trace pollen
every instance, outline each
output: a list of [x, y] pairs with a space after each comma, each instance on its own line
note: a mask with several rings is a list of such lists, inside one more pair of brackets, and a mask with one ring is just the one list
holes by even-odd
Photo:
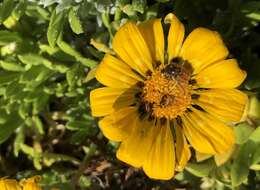
[[191, 94], [192, 90], [192, 86], [189, 84], [190, 74], [189, 70], [185, 69], [185, 67], [178, 66], [176, 67], [173, 65], [169, 65], [165, 67], [160, 67], [151, 74], [144, 83], [142, 95], [141, 97], [144, 104], [149, 105], [150, 109], [148, 110], [153, 117], [158, 118], [174, 119], [178, 116], [183, 114], [191, 104], [192, 102]]

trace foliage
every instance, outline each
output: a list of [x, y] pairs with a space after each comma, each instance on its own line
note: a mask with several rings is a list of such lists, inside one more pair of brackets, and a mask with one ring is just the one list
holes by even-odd
[[[170, 189], [178, 188], [223, 190], [228, 189], [259, 189], [260, 179], [260, 127], [260, 103], [258, 98], [260, 90], [260, 64], [259, 53], [260, 35], [259, 31], [260, 11], [260, 2], [248, 0], [215, 0], [211, 1], [201, 0], [154, 0], [148, 1], [140, 0], [2, 0], [0, 5], [0, 176], [10, 176], [19, 179], [37, 174], [43, 177], [41, 184], [46, 189], [57, 187], [63, 190], [82, 189]], [[237, 58], [242, 68], [246, 70], [248, 74], [247, 81], [240, 87], [250, 95], [249, 109], [244, 122], [236, 126], [237, 141], [231, 159], [223, 164], [216, 158], [199, 159], [194, 155], [185, 171], [178, 173], [175, 179], [166, 182], [149, 180], [141, 170], [130, 168], [115, 159], [115, 152], [117, 144], [107, 141], [100, 132], [97, 126], [97, 121], [91, 117], [88, 98], [90, 90], [99, 85], [94, 78], [95, 68], [106, 52], [110, 51], [111, 41], [118, 28], [129, 19], [141, 21], [156, 17], [162, 17], [173, 11], [185, 24], [187, 34], [196, 27], [203, 26], [216, 30], [221, 33], [230, 51], [230, 56]]]

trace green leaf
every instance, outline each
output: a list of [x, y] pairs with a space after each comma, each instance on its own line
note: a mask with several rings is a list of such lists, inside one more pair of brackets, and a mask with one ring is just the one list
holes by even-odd
[[66, 78], [68, 82], [69, 86], [74, 87], [74, 86], [76, 83], [78, 79], [78, 72], [79, 66], [80, 65], [77, 64], [73, 65], [71, 69], [67, 71], [69, 72], [66, 73]]
[[210, 173], [215, 167], [216, 166], [214, 161], [213, 159], [209, 159], [200, 163], [188, 163], [186, 167], [185, 168], [187, 171], [198, 177], [205, 177], [209, 175]]
[[35, 157], [35, 153], [36, 154], [34, 149], [32, 147], [25, 144], [20, 144], [20, 149], [26, 154], [32, 157], [32, 158]]
[[0, 46], [10, 44], [8, 43], [16, 42], [20, 42], [21, 40], [21, 38], [19, 34], [15, 32], [5, 31], [7, 30], [1, 30], [0, 33]]
[[96, 72], [97, 68], [98, 67], [95, 67], [93, 68], [88, 72], [86, 77], [83, 82], [86, 83], [94, 79], [95, 77]]
[[73, 32], [77, 34], [80, 34], [84, 32], [83, 29], [79, 16], [77, 14], [77, 9], [75, 9], [71, 8], [69, 12], [69, 13], [68, 17], [70, 26]]
[[10, 136], [15, 130], [16, 129], [22, 125], [22, 121], [18, 114], [17, 113], [13, 113], [8, 116], [8, 120], [5, 123], [1, 124], [0, 125], [0, 144], [1, 144], [9, 138]]
[[252, 162], [253, 155], [257, 147], [256, 143], [250, 140], [249, 141], [239, 147], [238, 152], [233, 163], [231, 167], [231, 176], [232, 186], [237, 186], [244, 182], [246, 180], [249, 173], [249, 167], [251, 166]]
[[248, 111], [247, 115], [251, 118], [256, 119], [260, 119], [260, 102], [258, 98], [256, 97], [258, 96], [252, 96], [249, 98]]
[[15, 4], [14, 0], [4, 0], [0, 8], [0, 24], [6, 20], [11, 14], [15, 6]]
[[52, 14], [48, 28], [47, 34], [47, 38], [49, 43], [53, 48], [55, 46], [57, 41], [59, 37], [62, 33], [63, 32], [64, 18], [65, 14], [64, 11], [60, 12], [61, 13], [56, 13], [55, 9], [52, 13]]
[[41, 96], [36, 99], [33, 103], [33, 114], [37, 114], [44, 110], [44, 107], [45, 109], [48, 105], [49, 97], [49, 95], [45, 93], [42, 93]]
[[52, 68], [52, 63], [50, 61], [39, 55], [31, 53], [28, 54], [18, 55], [19, 60], [23, 63], [26, 64], [37, 65], [41, 65], [41, 64], [47, 67], [48, 68]]
[[254, 130], [248, 123], [242, 123], [240, 124], [234, 128], [235, 130], [236, 140], [236, 144], [242, 144], [246, 142]]
[[146, 0], [133, 0], [132, 2], [132, 6], [134, 10], [141, 13], [142, 14], [143, 14], [146, 6]]
[[26, 85], [26, 89], [24, 90], [28, 90], [32, 91], [33, 90], [38, 86], [44, 82], [53, 74], [50, 70], [45, 67], [41, 65], [37, 66], [34, 66], [29, 70], [21, 74], [19, 81], [20, 84], [24, 84]]
[[29, 116], [31, 108], [31, 104], [24, 102], [26, 103], [21, 104], [19, 107], [18, 112], [21, 118], [24, 119], [25, 119]]
[[30, 65], [41, 65], [41, 64], [48, 68], [48, 69], [56, 71], [63, 73], [65, 73], [69, 68], [69, 67], [60, 63], [54, 62], [52, 62], [42, 56], [35, 54], [34, 54], [28, 53], [30, 54], [19, 55], [18, 57], [22, 63]]
[[25, 70], [22, 66], [17, 63], [12, 62], [2, 61], [0, 59], [0, 67], [1, 67], [5, 70], [10, 71], [14, 71], [21, 72]]
[[70, 55], [74, 57], [75, 57], [75, 59], [84, 65], [88, 67], [92, 68], [97, 65], [97, 62], [95, 61], [84, 57], [78, 52], [67, 43], [61, 40], [60, 39], [57, 43], [61, 50]]
[[44, 133], [43, 124], [41, 120], [38, 116], [33, 116], [32, 119], [34, 125], [37, 129], [39, 133], [39, 134], [43, 135]]
[[246, 15], [247, 17], [256, 21], [260, 21], [260, 11], [256, 12], [250, 13]]
[[116, 0], [116, 5], [119, 5], [117, 6], [122, 7], [130, 3], [130, 0]]
[[88, 123], [85, 121], [71, 121], [67, 123], [66, 128], [70, 130], [75, 131], [82, 129], [86, 129], [88, 128], [87, 125]]
[[19, 73], [7, 72], [0, 72], [0, 86], [4, 84], [9, 83], [16, 79], [18, 76], [19, 78]]
[[250, 138], [249, 139], [257, 143], [259, 143], [260, 141], [260, 126], [258, 126], [250, 136]]
[[[254, 164], [255, 165], [259, 164], [260, 160], [260, 149], [259, 148], [256, 148], [256, 149], [253, 156], [252, 160], [252, 164], [251, 162], [250, 166], [251, 168]], [[259, 147], [260, 143], [258, 141], [257, 146], [258, 147]]]
[[72, 56], [67, 54], [60, 49], [61, 48], [56, 47], [52, 47], [48, 45], [42, 44], [38, 47], [42, 50], [40, 51], [42, 51], [47, 53], [55, 59], [57, 59], [59, 61], [71, 63], [71, 62], [75, 62], [77, 60]]
[[129, 16], [135, 16], [136, 15], [136, 11], [135, 11], [133, 6], [129, 4], [127, 5], [125, 5], [122, 9], [123, 12]]
[[80, 162], [79, 160], [70, 156], [64, 155], [62, 154], [50, 153], [44, 152], [46, 153], [42, 153], [44, 163], [48, 166], [50, 166], [54, 163], [56, 162], [67, 161], [73, 162], [77, 164]]
[[19, 152], [21, 149], [20, 145], [24, 143], [25, 139], [24, 131], [24, 127], [20, 127], [17, 133], [16, 137], [14, 141], [14, 154], [17, 158], [19, 153]]

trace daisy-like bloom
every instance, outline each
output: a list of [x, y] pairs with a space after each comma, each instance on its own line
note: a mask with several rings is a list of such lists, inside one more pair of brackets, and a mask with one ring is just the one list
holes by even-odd
[[39, 185], [38, 187], [38, 183], [41, 179], [41, 177], [39, 176], [36, 176], [32, 177], [20, 182], [21, 186], [22, 184], [23, 190], [42, 190], [42, 189]]
[[104, 135], [110, 140], [121, 142], [120, 146], [117, 152], [117, 158], [135, 167], [142, 167], [144, 171], [150, 178], [159, 179], [171, 179], [176, 171], [181, 171], [185, 166], [191, 155], [190, 145], [198, 152], [215, 155], [220, 154], [230, 149], [234, 142], [234, 131], [227, 123], [236, 122], [241, 119], [247, 100], [247, 95], [236, 89], [244, 80], [247, 74], [240, 69], [235, 59], [226, 59], [229, 53], [218, 33], [205, 28], [198, 28], [192, 31], [184, 41], [184, 25], [172, 14], [168, 14], [165, 19], [165, 23], [170, 25], [166, 42], [164, 38], [164, 34], [161, 19], [153, 19], [137, 24], [133, 22], [128, 22], [121, 27], [114, 37], [112, 45], [116, 55], [106, 54], [96, 72], [96, 79], [105, 86], [92, 91], [90, 95], [90, 102], [93, 116], [103, 117], [98, 123]]
[[41, 190], [43, 189], [39, 187], [37, 183], [41, 178], [40, 176], [35, 176], [30, 178], [22, 180], [19, 183], [18, 181], [14, 179], [0, 178], [0, 190]]
[[0, 190], [22, 190], [20, 186], [19, 187], [19, 183], [15, 180], [14, 179], [0, 178]]

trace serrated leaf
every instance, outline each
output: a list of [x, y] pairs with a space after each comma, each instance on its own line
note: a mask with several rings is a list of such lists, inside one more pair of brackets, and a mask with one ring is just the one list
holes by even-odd
[[4, 0], [0, 8], [0, 24], [6, 20], [11, 14], [15, 6], [15, 4], [14, 0]]
[[73, 32], [77, 34], [80, 34], [84, 32], [83, 29], [80, 19], [77, 13], [77, 9], [75, 9], [71, 8], [69, 12], [69, 13], [68, 17], [70, 26]]
[[48, 28], [47, 33], [47, 37], [49, 44], [53, 47], [55, 46], [57, 41], [59, 37], [62, 33], [63, 31], [64, 19], [65, 13], [63, 11], [59, 13], [56, 13], [55, 9], [52, 13], [52, 14]]

